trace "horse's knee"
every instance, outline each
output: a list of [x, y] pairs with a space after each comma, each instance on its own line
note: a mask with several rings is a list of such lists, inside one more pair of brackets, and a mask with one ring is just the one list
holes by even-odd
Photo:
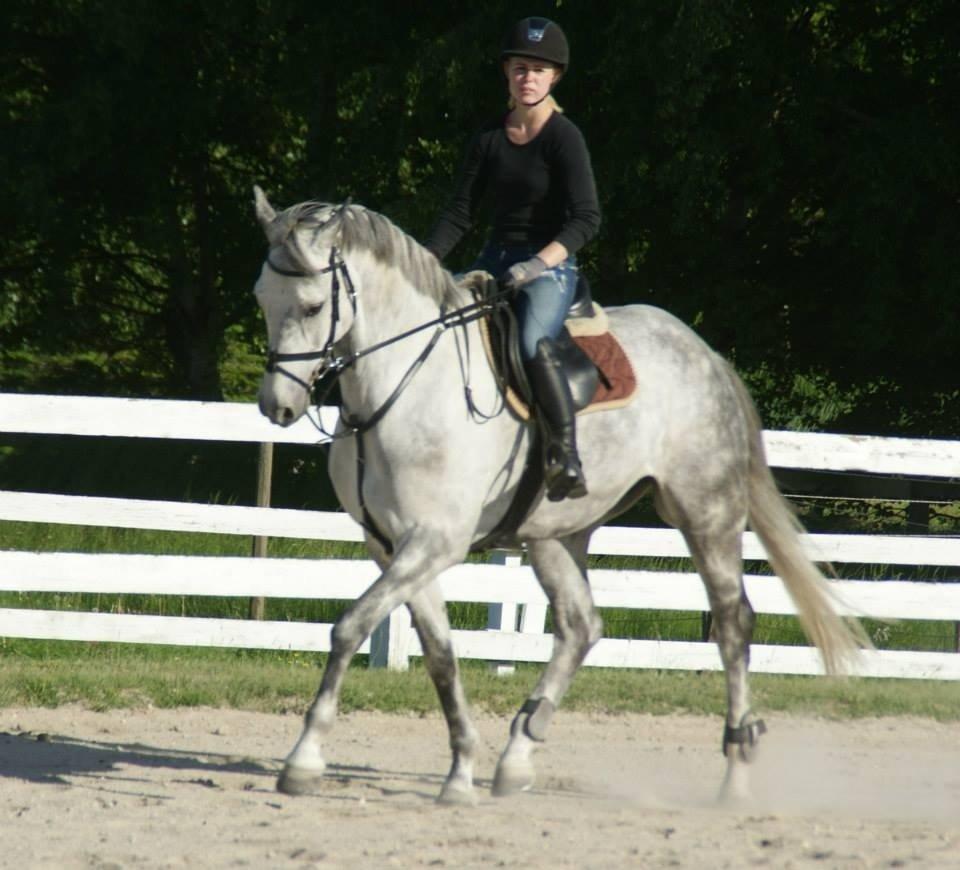
[[592, 648], [603, 636], [603, 621], [599, 613], [594, 608], [588, 618], [588, 640], [589, 648]]
[[577, 622], [577, 634], [581, 655], [585, 656], [603, 636], [603, 621], [596, 609], [591, 606], [588, 610], [580, 613]]
[[555, 612], [555, 630], [564, 641], [572, 643], [588, 651], [603, 635], [603, 623], [599, 614], [592, 605], [584, 606], [569, 607]]
[[364, 638], [358, 638], [358, 626], [352, 613], [348, 612], [342, 615], [334, 625], [331, 634], [331, 650], [335, 651], [353, 648], [361, 643]]

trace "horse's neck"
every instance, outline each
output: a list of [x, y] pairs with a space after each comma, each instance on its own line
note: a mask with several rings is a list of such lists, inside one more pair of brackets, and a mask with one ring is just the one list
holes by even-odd
[[[363, 354], [342, 384], [347, 403], [359, 413], [368, 412], [388, 397], [435, 336], [440, 325], [423, 326], [437, 320], [442, 314], [440, 304], [416, 288], [397, 269], [361, 257], [358, 270], [358, 305], [356, 318], [348, 336], [348, 352]], [[456, 348], [451, 334], [440, 337], [431, 351], [415, 377], [418, 385], [407, 387], [418, 392], [425, 385], [440, 390], [444, 381], [460, 376], [460, 369], [455, 360]], [[376, 346], [381, 346], [370, 354], [364, 352]], [[414, 330], [412, 334], [402, 338], [397, 337]]]
[[414, 288], [408, 279], [397, 269], [374, 260], [368, 255], [362, 255], [355, 260], [359, 283], [357, 320], [350, 332], [350, 338], [355, 350], [385, 341], [438, 317], [440, 313], [440, 306], [427, 295]]

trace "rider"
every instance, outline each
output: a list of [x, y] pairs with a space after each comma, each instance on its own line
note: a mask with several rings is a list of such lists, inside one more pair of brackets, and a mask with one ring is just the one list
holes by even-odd
[[555, 342], [573, 299], [578, 278], [575, 253], [596, 235], [601, 219], [590, 156], [581, 131], [564, 116], [551, 92], [570, 64], [567, 37], [554, 21], [532, 16], [518, 22], [505, 36], [501, 58], [510, 93], [509, 111], [483, 127], [470, 143], [455, 191], [424, 244], [442, 260], [471, 226], [474, 211], [485, 193], [493, 199], [492, 232], [472, 268], [486, 270], [515, 293], [514, 305], [520, 326], [521, 352], [545, 433], [545, 478], [549, 500], [583, 497], [587, 491], [576, 444], [573, 402]]

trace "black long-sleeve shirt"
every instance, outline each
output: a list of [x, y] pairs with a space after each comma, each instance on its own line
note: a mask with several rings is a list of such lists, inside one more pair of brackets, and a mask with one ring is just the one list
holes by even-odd
[[508, 139], [502, 117], [482, 128], [469, 146], [454, 194], [428, 236], [425, 246], [443, 260], [472, 224], [476, 210], [482, 199], [490, 197], [493, 208], [491, 241], [505, 245], [527, 245], [539, 249], [552, 241], [560, 242], [572, 255], [597, 234], [600, 223], [600, 211], [589, 153], [582, 134], [576, 125], [559, 112], [554, 112], [536, 137], [525, 145], [517, 145]]

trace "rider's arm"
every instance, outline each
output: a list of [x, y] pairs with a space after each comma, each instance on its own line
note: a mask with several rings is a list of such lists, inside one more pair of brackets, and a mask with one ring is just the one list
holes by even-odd
[[566, 247], [562, 244], [556, 241], [552, 241], [538, 252], [537, 256], [543, 261], [547, 268], [552, 268], [558, 265], [567, 259], [570, 254]]
[[[558, 249], [549, 250], [553, 244], [560, 245], [569, 254], [574, 254], [597, 234], [602, 220], [590, 156], [583, 134], [572, 122], [564, 125], [557, 139], [553, 158], [558, 168], [559, 181], [565, 186], [566, 214], [562, 227], [551, 244], [544, 249], [548, 257], [556, 256]], [[540, 254], [549, 265], [556, 265], [549, 262]]]

